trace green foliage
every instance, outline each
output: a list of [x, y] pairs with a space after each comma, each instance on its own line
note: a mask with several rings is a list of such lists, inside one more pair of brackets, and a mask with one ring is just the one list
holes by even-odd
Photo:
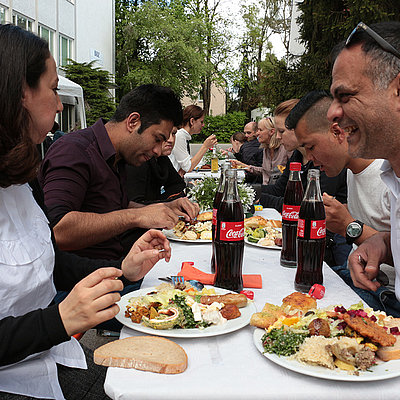
[[[259, 102], [259, 105], [273, 109], [276, 105], [285, 100], [292, 98], [301, 97], [309, 91], [316, 89], [329, 89], [331, 78], [331, 71], [330, 54], [335, 45], [346, 39], [354, 27], [361, 21], [370, 24], [377, 22], [391, 20], [400, 20], [400, 2], [396, 0], [305, 0], [297, 2], [301, 13], [297, 20], [300, 28], [301, 41], [305, 48], [305, 52], [301, 57], [287, 60], [277, 60], [270, 57], [266, 54], [262, 61], [258, 63], [258, 74], [255, 79], [250, 73], [251, 60], [248, 49], [241, 66], [241, 76], [245, 78], [236, 82], [241, 102], [239, 108], [245, 111], [249, 108], [254, 108], [255, 103]], [[244, 41], [242, 46], [249, 43]], [[288, 65], [286, 61], [291, 61]]]
[[66, 77], [83, 87], [87, 125], [91, 125], [99, 118], [109, 119], [113, 114], [115, 110], [115, 104], [110, 95], [109, 88], [112, 87], [111, 76], [109, 72], [93, 66], [94, 61], [87, 63], [78, 63], [70, 59], [71, 63], [62, 68], [66, 73]]
[[199, 35], [205, 28], [199, 21], [188, 20], [182, 1], [164, 2], [147, 1], [138, 3], [130, 1], [116, 0], [117, 13], [116, 28], [116, 62], [117, 68], [116, 81], [119, 88], [118, 93], [120, 97], [134, 87], [143, 84], [152, 83], [170, 87], [180, 96], [184, 94], [197, 96], [205, 70], [204, 60], [199, 51], [201, 44], [199, 40]]
[[219, 142], [223, 143], [227, 143], [233, 134], [238, 131], [243, 131], [244, 126], [247, 121], [245, 112], [233, 112], [225, 115], [213, 116], [206, 116], [204, 122], [204, 127], [200, 134], [193, 136], [192, 142], [202, 143], [209, 135], [214, 134], [216, 135]]

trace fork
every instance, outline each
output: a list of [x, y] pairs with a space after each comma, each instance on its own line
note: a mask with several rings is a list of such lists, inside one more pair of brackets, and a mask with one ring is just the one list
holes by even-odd
[[183, 286], [184, 288], [185, 284], [185, 280], [183, 276], [171, 276], [171, 280], [175, 287], [178, 288]]

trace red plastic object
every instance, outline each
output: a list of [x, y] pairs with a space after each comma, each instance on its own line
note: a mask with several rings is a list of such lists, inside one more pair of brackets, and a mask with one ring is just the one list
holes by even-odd
[[239, 293], [242, 294], [244, 294], [248, 299], [253, 300], [254, 298], [254, 292], [249, 290], [243, 290]]
[[308, 294], [316, 299], [321, 299], [324, 297], [325, 293], [325, 287], [322, 285], [318, 284], [314, 284], [310, 289]]

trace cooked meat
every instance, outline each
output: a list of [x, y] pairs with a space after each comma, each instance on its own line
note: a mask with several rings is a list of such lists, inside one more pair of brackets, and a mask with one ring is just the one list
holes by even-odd
[[220, 312], [225, 319], [229, 320], [237, 318], [241, 316], [241, 314], [237, 306], [233, 304], [226, 304], [220, 311]]
[[319, 318], [317, 318], [310, 322], [308, 328], [310, 332], [310, 335], [330, 337], [330, 328], [329, 324], [326, 320]]
[[261, 312], [253, 314], [250, 321], [250, 325], [255, 326], [261, 328], [267, 328], [278, 320], [279, 317], [286, 316], [281, 307], [268, 303], [266, 303], [263, 308]]
[[374, 342], [379, 344], [383, 346], [391, 346], [396, 342], [396, 338], [392, 335], [387, 333], [385, 329], [377, 324], [368, 317], [352, 316], [345, 312], [344, 316], [344, 320], [354, 331], [358, 332], [361, 336], [370, 338]]
[[293, 309], [297, 309], [303, 311], [308, 311], [309, 309], [316, 308], [317, 304], [316, 300], [312, 297], [306, 294], [305, 294], [298, 292], [294, 292], [283, 299], [283, 306], [289, 306]]
[[361, 370], [365, 370], [371, 366], [375, 363], [375, 354], [370, 348], [366, 347], [364, 347], [361, 351], [357, 352], [355, 356], [355, 360], [356, 366], [360, 368]]
[[243, 294], [238, 294], [228, 293], [230, 294], [221, 295], [201, 296], [200, 300], [202, 304], [210, 305], [214, 302], [224, 303], [225, 305], [230, 304], [234, 304], [239, 308], [241, 308], [247, 306], [247, 297]]

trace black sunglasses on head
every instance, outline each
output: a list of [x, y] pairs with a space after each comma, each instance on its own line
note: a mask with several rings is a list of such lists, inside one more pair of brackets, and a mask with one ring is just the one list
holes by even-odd
[[364, 23], [360, 22], [353, 30], [348, 37], [346, 41], [345, 46], [346, 46], [350, 43], [353, 36], [357, 31], [362, 30], [363, 30], [381, 46], [381, 48], [388, 52], [389, 52], [395, 56], [400, 59], [400, 52], [394, 48], [394, 47], [378, 34]]

